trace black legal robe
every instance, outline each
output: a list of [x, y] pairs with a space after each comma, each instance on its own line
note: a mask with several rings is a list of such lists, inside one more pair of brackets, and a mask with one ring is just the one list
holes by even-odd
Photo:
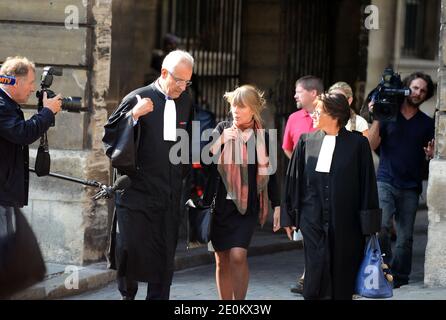
[[330, 173], [320, 173], [315, 170], [325, 132], [320, 130], [312, 133], [302, 135], [294, 151], [285, 176], [281, 216], [281, 226], [295, 226], [301, 229], [304, 239], [305, 261], [305, 278], [303, 295], [307, 299], [351, 299], [354, 292], [355, 280], [364, 254], [365, 235], [379, 231], [381, 212], [379, 208], [375, 172], [368, 140], [361, 135], [350, 132], [342, 128], [336, 138], [336, 144], [331, 165]]
[[[183, 176], [186, 171], [185, 164], [173, 165], [169, 159], [169, 150], [176, 142], [163, 140], [163, 128], [165, 97], [153, 84], [136, 90], [128, 94], [123, 100], [117, 110], [113, 113], [105, 127], [104, 140], [107, 156], [126, 149], [124, 160], [125, 164], [120, 168], [129, 176], [132, 182], [130, 187], [124, 191], [122, 195], [117, 195], [115, 215], [112, 231], [109, 257], [110, 267], [118, 271], [118, 276], [126, 276], [134, 280], [155, 283], [171, 283], [174, 267], [174, 258], [178, 237], [179, 225], [181, 220], [180, 213], [180, 202]], [[177, 129], [185, 129], [190, 133], [192, 114], [190, 98], [186, 92], [175, 100], [177, 119]], [[154, 109], [151, 113], [141, 117], [135, 127], [131, 118], [127, 113], [137, 102], [137, 93], [143, 98], [148, 97], [153, 101]], [[124, 142], [115, 143], [124, 136]], [[132, 171], [132, 161], [135, 165]]]

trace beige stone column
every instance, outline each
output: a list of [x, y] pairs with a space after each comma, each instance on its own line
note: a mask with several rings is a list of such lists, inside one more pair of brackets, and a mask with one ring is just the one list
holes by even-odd
[[375, 5], [378, 9], [379, 17], [379, 30], [369, 30], [368, 60], [366, 90], [365, 93], [367, 94], [377, 85], [381, 78], [382, 73], [385, 67], [389, 66], [393, 59], [394, 52], [395, 36], [396, 20], [397, 0], [373, 0], [371, 5]]
[[427, 194], [428, 216], [429, 221], [428, 228], [428, 239], [425, 256], [425, 271], [424, 284], [429, 287], [442, 287], [446, 286], [446, 203], [445, 199], [446, 181], [446, 0], [442, 0], [441, 7], [441, 12], [440, 41], [439, 45], [440, 51], [438, 75], [437, 108], [435, 135], [436, 142], [435, 151], [435, 158], [431, 160]]

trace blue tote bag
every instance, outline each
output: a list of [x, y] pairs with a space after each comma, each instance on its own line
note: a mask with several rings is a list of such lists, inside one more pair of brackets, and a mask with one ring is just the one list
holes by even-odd
[[382, 267], [383, 263], [380, 247], [376, 235], [371, 235], [366, 245], [363, 262], [362, 261], [356, 280], [355, 292], [359, 295], [370, 298], [388, 298], [393, 296], [393, 284], [387, 280]]

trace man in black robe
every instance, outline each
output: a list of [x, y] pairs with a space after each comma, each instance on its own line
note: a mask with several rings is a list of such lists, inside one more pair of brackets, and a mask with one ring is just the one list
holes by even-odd
[[174, 259], [180, 221], [180, 204], [182, 180], [185, 168], [183, 164], [173, 164], [169, 156], [170, 149], [177, 143], [177, 129], [188, 130], [191, 126], [191, 102], [185, 90], [190, 84], [194, 60], [187, 52], [176, 50], [168, 54], [163, 62], [160, 77], [150, 85], [135, 90], [127, 95], [105, 125], [104, 141], [107, 155], [112, 159], [112, 166], [116, 168], [118, 174], [127, 174], [132, 182], [131, 186], [116, 198], [116, 208], [111, 237], [110, 253], [109, 257], [110, 267], [118, 271], [118, 287], [123, 299], [134, 299], [138, 288], [138, 281], [148, 283], [147, 299], [169, 299], [170, 289], [174, 268]]
[[[374, 168], [369, 144], [366, 138], [358, 134], [349, 132], [343, 127], [349, 118], [349, 112], [345, 97], [345, 123], [338, 128], [338, 133], [334, 137], [334, 146], [329, 171], [320, 172], [316, 167], [321, 154], [322, 145], [327, 134], [322, 130], [302, 135], [293, 153], [286, 173], [280, 224], [289, 234], [292, 227], [300, 228], [305, 239], [305, 278], [303, 294], [305, 299], [352, 299], [356, 277], [363, 257], [366, 235], [379, 231], [381, 214], [378, 204], [377, 188]], [[336, 99], [341, 99], [340, 94]]]

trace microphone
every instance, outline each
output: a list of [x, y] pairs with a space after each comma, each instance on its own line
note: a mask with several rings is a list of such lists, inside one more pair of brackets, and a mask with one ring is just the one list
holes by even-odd
[[106, 198], [107, 199], [113, 196], [114, 192], [117, 191], [122, 191], [127, 188], [131, 185], [131, 179], [126, 175], [119, 177], [115, 182], [113, 186], [111, 186], [101, 185], [101, 191], [99, 191], [94, 197], [93, 195], [93, 200], [98, 200], [102, 198]]
[[14, 76], [0, 75], [0, 84], [9, 85], [14, 85], [16, 82], [16, 78]]

